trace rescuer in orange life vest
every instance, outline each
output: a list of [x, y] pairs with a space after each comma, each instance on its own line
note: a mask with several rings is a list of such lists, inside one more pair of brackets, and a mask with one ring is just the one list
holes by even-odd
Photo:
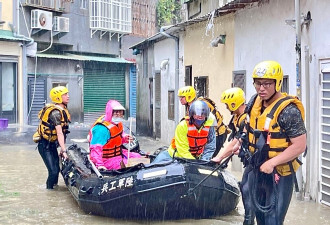
[[[122, 143], [128, 143], [130, 136], [123, 133], [123, 126], [122, 122], [116, 122], [112, 121], [112, 117], [116, 114], [123, 114], [125, 109], [118, 101], [114, 100], [109, 100], [106, 106], [105, 115], [98, 118], [91, 129], [89, 134], [90, 150], [90, 156], [92, 161], [99, 170], [108, 170], [124, 168], [127, 163], [128, 150], [122, 148]], [[130, 158], [141, 158], [140, 154], [132, 152], [130, 152]]]
[[178, 96], [181, 104], [185, 106], [186, 111], [186, 115], [188, 116], [190, 105], [196, 100], [200, 100], [205, 102], [209, 107], [211, 112], [209, 115], [210, 119], [212, 116], [214, 120], [215, 131], [216, 137], [216, 148], [214, 153], [213, 156], [217, 155], [220, 150], [225, 142], [227, 137], [227, 133], [229, 133], [229, 131], [226, 126], [223, 122], [223, 116], [217, 108], [214, 101], [207, 97], [199, 97], [196, 99], [196, 90], [191, 86], [183, 86], [185, 87], [181, 87], [178, 91]]
[[190, 105], [189, 112], [189, 117], [187, 117], [178, 124], [175, 131], [175, 136], [172, 140], [172, 142], [168, 149], [168, 150], [161, 152], [155, 159], [152, 163], [159, 163], [157, 162], [172, 160], [173, 157], [185, 158], [190, 159], [195, 159], [210, 160], [215, 150], [215, 131], [213, 126], [213, 118], [209, 118], [210, 111], [208, 105], [204, 101], [196, 100]]

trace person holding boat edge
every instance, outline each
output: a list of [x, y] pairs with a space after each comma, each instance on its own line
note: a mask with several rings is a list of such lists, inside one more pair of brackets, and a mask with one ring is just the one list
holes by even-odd
[[[65, 145], [66, 137], [69, 132], [70, 115], [67, 109], [67, 104], [69, 103], [69, 99], [68, 88], [61, 86], [53, 88], [50, 92], [50, 98], [54, 104], [48, 104], [40, 111], [38, 116], [40, 120], [40, 123], [37, 129], [37, 131], [33, 136], [33, 140], [38, 143], [38, 150], [48, 170], [48, 178], [46, 182], [46, 189], [53, 189], [56, 184], [57, 186], [60, 169], [59, 164], [59, 155], [65, 159], [68, 157], [66, 153], [66, 149]], [[61, 150], [59, 154], [57, 150], [58, 146], [60, 146]]]
[[[255, 66], [252, 76], [257, 93], [250, 101], [247, 106], [247, 121], [245, 131], [248, 139], [247, 140], [248, 148], [252, 155], [246, 159], [253, 168], [248, 174], [243, 174], [248, 177], [248, 182], [250, 197], [253, 204], [258, 225], [279, 225], [283, 224], [291, 199], [294, 184], [296, 180], [295, 173], [301, 164], [298, 158], [300, 154], [304, 152], [306, 148], [306, 129], [304, 123], [304, 109], [302, 103], [294, 96], [290, 96], [280, 91], [283, 80], [283, 73], [282, 68], [278, 62], [272, 61], [264, 61]], [[219, 162], [233, 152], [238, 152], [242, 144], [241, 137], [236, 143], [228, 144], [223, 152], [211, 160]]]

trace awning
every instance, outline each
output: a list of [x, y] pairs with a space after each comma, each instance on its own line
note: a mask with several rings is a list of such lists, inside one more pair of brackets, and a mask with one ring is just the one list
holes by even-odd
[[62, 55], [58, 54], [48, 54], [40, 53], [36, 55], [38, 56], [36, 57], [43, 58], [61, 59], [68, 60], [87, 61], [93, 61], [111, 63], [128, 63], [126, 64], [134, 63], [121, 58], [117, 58], [101, 56], [80, 55], [72, 54], [66, 54]]
[[0, 30], [0, 40], [15, 41], [31, 41], [23, 36], [21, 36], [15, 37], [11, 31], [5, 30]]

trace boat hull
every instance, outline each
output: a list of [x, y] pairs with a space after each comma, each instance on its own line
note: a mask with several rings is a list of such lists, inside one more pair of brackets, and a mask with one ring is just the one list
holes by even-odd
[[204, 218], [217, 217], [230, 212], [237, 207], [239, 196], [239, 191], [237, 182], [233, 176], [224, 170], [217, 170], [197, 187], [195, 186], [213, 171], [213, 167], [206, 165], [178, 160], [165, 164], [153, 166], [145, 166], [141, 164], [131, 168], [118, 171], [114, 171], [102, 173], [103, 179], [99, 178], [89, 169], [81, 149], [77, 146], [68, 151], [70, 160], [63, 164], [62, 173], [66, 184], [82, 210], [88, 213], [116, 218], [146, 219], [150, 220], [192, 218]]

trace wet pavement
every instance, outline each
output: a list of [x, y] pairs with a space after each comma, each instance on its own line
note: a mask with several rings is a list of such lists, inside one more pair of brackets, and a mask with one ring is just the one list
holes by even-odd
[[[242, 224], [243, 216], [243, 206], [241, 200], [236, 210], [227, 215], [212, 219], [190, 220], [162, 221], [132, 221], [124, 219], [120, 220], [86, 214], [79, 207], [67, 189], [61, 176], [57, 189], [51, 191], [45, 189], [45, 182], [47, 175], [47, 171], [37, 150], [35, 150], [36, 146], [32, 141], [31, 137], [36, 127], [25, 128], [24, 132], [16, 127], [10, 127], [6, 130], [0, 131], [0, 224], [120, 224], [163, 224], [167, 225], [174, 224], [186, 224], [221, 225], [226, 224], [231, 225], [238, 224]], [[312, 201], [297, 201], [294, 195], [284, 224], [330, 224], [330, 208]], [[148, 137], [137, 136], [142, 150], [146, 152], [151, 153], [158, 148], [167, 144]], [[70, 134], [67, 146], [70, 144], [72, 138], [85, 138], [89, 128], [82, 126], [71, 129], [72, 133]], [[233, 172], [236, 177], [240, 180], [241, 174]]]

